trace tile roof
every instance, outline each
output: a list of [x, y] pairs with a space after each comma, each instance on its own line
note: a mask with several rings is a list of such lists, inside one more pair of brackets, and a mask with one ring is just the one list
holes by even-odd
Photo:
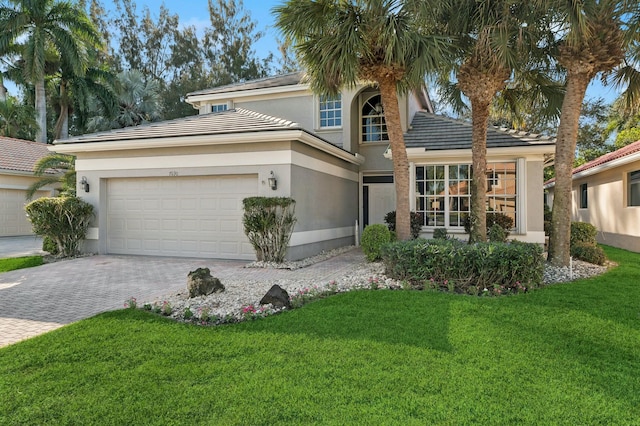
[[608, 153], [603, 155], [572, 170], [572, 174], [576, 174], [581, 172], [604, 164], [612, 161], [618, 159], [622, 158], [640, 151], [640, 140], [635, 142], [621, 148], [613, 152]]
[[279, 75], [238, 83], [207, 89], [192, 92], [187, 94], [186, 97], [204, 95], [224, 93], [243, 91], [288, 86], [301, 84], [305, 76], [305, 72], [297, 72], [293, 73]]
[[172, 120], [149, 123], [137, 126], [72, 137], [68, 139], [55, 141], [56, 144], [129, 140], [152, 139], [205, 135], [228, 134], [265, 131], [301, 129], [297, 123], [240, 108], [225, 111], [191, 116]]
[[37, 161], [51, 153], [48, 149], [46, 144], [25, 140], [6, 137], [0, 137], [0, 170], [6, 170], [24, 172], [32, 172]]
[[[472, 139], [472, 128], [471, 123], [429, 113], [425, 111], [418, 111], [415, 116], [408, 131], [405, 135], [405, 143], [408, 148], [424, 148], [428, 150], [471, 149]], [[487, 133], [487, 148], [541, 145], [555, 145], [555, 140], [549, 137], [497, 127], [489, 127]]]

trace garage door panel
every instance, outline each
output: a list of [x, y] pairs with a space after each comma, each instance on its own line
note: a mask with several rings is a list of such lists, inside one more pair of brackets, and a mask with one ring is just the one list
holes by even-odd
[[[242, 199], [257, 194], [258, 182], [256, 175], [212, 176], [188, 177], [110, 179], [107, 184], [108, 210], [107, 249], [109, 253], [136, 254], [243, 259], [255, 259], [255, 254], [244, 233], [242, 222]], [[144, 196], [140, 196], [139, 188], [144, 188]]]

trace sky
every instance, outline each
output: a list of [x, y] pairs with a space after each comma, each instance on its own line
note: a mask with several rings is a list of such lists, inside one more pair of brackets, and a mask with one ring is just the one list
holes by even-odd
[[[244, 8], [249, 12], [251, 17], [257, 23], [256, 28], [265, 35], [255, 46], [255, 51], [260, 58], [271, 52], [278, 58], [277, 42], [276, 40], [279, 36], [278, 30], [274, 27], [274, 18], [271, 12], [272, 7], [282, 4], [284, 0], [244, 0]], [[171, 12], [179, 15], [181, 24], [186, 25], [192, 25], [199, 29], [209, 25], [208, 0], [164, 0], [164, 4]], [[587, 90], [587, 98], [604, 98], [606, 102], [610, 103], [618, 97], [619, 91], [612, 87], [604, 87], [599, 79], [594, 79]], [[144, 6], [148, 6], [153, 15], [154, 10], [158, 10], [163, 1], [145, 0], [135, 0], [140, 11]], [[103, 0], [106, 8], [111, 1]]]
[[[244, 7], [256, 23], [256, 29], [264, 33], [264, 37], [255, 44], [254, 49], [258, 57], [265, 57], [271, 52], [279, 58], [277, 47], [278, 30], [274, 26], [274, 18], [271, 12], [272, 7], [282, 4], [284, 0], [244, 0]], [[166, 0], [162, 1], [148, 0], [134, 0], [139, 14], [145, 6], [149, 8], [153, 17], [157, 18], [160, 5], [164, 3], [171, 13], [178, 14], [181, 25], [203, 28], [209, 25], [208, 0]], [[598, 79], [594, 79], [588, 89], [587, 98], [603, 97], [607, 103], [612, 102], [619, 94], [615, 88], [603, 86]], [[106, 9], [115, 8], [111, 0], [101, 0]], [[15, 94], [14, 90], [7, 84], [10, 93]]]

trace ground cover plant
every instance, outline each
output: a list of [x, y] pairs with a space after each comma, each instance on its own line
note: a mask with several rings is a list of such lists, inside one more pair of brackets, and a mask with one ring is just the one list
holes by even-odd
[[0, 259], [0, 272], [6, 272], [14, 270], [32, 267], [38, 266], [43, 264], [43, 260], [42, 256], [28, 256], [26, 257], [8, 258]]
[[216, 327], [202, 327], [176, 322], [136, 308], [106, 313], [0, 350], [0, 424], [467, 424], [636, 424], [640, 414], [640, 255], [606, 247], [607, 256], [620, 265], [600, 277], [544, 287], [536, 291], [504, 297], [478, 297], [442, 292], [387, 290], [349, 292], [308, 303], [304, 307], [255, 321]]

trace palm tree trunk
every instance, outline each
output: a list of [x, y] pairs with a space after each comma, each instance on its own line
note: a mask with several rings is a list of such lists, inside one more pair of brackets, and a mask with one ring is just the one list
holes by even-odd
[[60, 85], [60, 113], [55, 126], [55, 139], [68, 139], [68, 129], [69, 107], [69, 101], [67, 93], [66, 84], [65, 80], [61, 80]]
[[570, 260], [570, 237], [572, 202], [572, 171], [577, 139], [580, 113], [587, 87], [591, 79], [588, 74], [573, 72], [569, 69], [566, 91], [561, 110], [561, 117], [557, 133], [557, 138], [555, 150], [555, 183], [552, 216], [552, 230], [549, 241], [548, 259], [554, 266], [569, 266]]
[[36, 141], [38, 142], [47, 143], [46, 120], [46, 108], [45, 87], [44, 78], [41, 78], [36, 82], [35, 87], [35, 99], [36, 119], [38, 127], [36, 135]]
[[409, 189], [409, 164], [402, 129], [397, 93], [396, 81], [393, 77], [381, 76], [376, 79], [379, 84], [392, 154], [396, 197], [396, 231], [398, 240], [407, 240], [411, 238], [410, 214]]
[[472, 114], [472, 175], [470, 201], [470, 217], [471, 223], [469, 239], [469, 243], [486, 241], [487, 237], [486, 219], [487, 189], [486, 168], [487, 170], [486, 155], [487, 150], [486, 146], [488, 118], [489, 116], [489, 103], [486, 99], [471, 98]]

